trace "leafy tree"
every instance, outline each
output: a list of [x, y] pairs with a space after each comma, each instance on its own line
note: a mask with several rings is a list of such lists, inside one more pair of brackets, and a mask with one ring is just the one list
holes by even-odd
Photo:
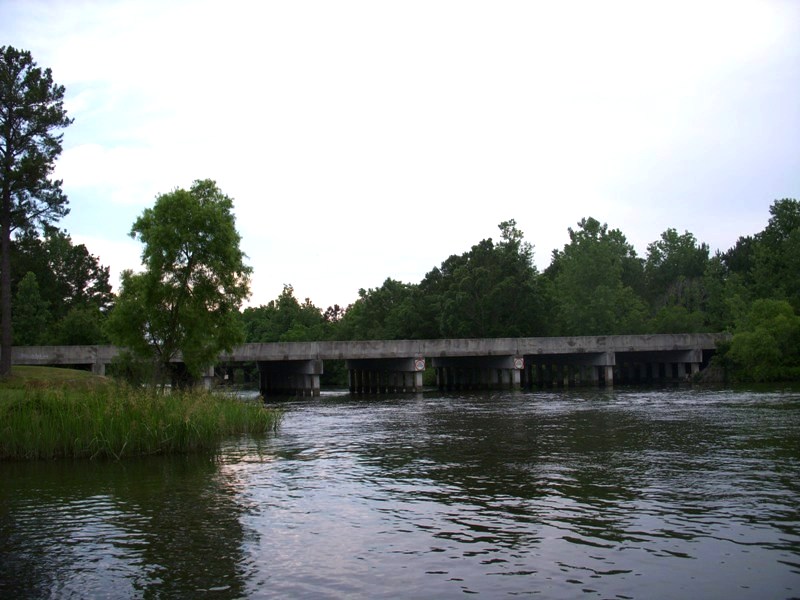
[[791, 305], [787, 301], [770, 299], [760, 299], [753, 302], [749, 310], [739, 321], [729, 346], [723, 349], [722, 361], [729, 367], [734, 379], [746, 381], [764, 381], [800, 379], [800, 316], [796, 315]]
[[326, 323], [335, 324], [341, 321], [346, 313], [346, 309], [337, 304], [332, 305], [334, 306], [330, 306], [323, 312], [323, 318]]
[[277, 299], [258, 307], [248, 307], [243, 311], [242, 318], [245, 329], [247, 342], [311, 341], [325, 339], [327, 322], [319, 309], [308, 299], [301, 305], [294, 296], [294, 291], [291, 285], [284, 285], [283, 291]]
[[[29, 272], [35, 275], [41, 298], [47, 306], [49, 329], [40, 331], [40, 343], [57, 344], [89, 344], [108, 343], [102, 330], [103, 324], [114, 297], [110, 283], [109, 268], [99, 264], [98, 258], [90, 254], [83, 244], [75, 245], [67, 233], [51, 226], [45, 226], [41, 237], [34, 232], [25, 232], [12, 242], [12, 259], [16, 273]], [[18, 295], [22, 281], [13, 276], [13, 288]], [[20, 301], [15, 301], [16, 310], [26, 310]]]
[[590, 217], [579, 222], [578, 229], [569, 229], [570, 243], [561, 251], [554, 251], [553, 262], [546, 272], [552, 281], [558, 332], [563, 335], [599, 335], [635, 333], [643, 329], [646, 306], [633, 287], [641, 279], [642, 263], [637, 257], [634, 249], [619, 230], [609, 230], [607, 226]]
[[704, 274], [702, 286], [705, 292], [704, 312], [707, 331], [728, 331], [732, 329], [737, 318], [746, 307], [749, 294], [744, 284], [744, 280], [741, 274], [731, 271], [726, 262], [726, 255], [718, 252], [715, 256], [710, 258]]
[[74, 307], [59, 321], [53, 326], [52, 343], [58, 345], [91, 345], [108, 343], [108, 339], [105, 333], [104, 326], [107, 315], [97, 307], [87, 306], [85, 307]]
[[659, 240], [648, 245], [648, 251], [644, 266], [644, 275], [646, 296], [650, 303], [654, 316], [650, 321], [649, 330], [656, 333], [704, 332], [706, 319], [704, 311], [707, 299], [705, 274], [709, 261], [709, 250], [707, 244], [699, 244], [690, 232], [679, 235], [675, 229], [669, 228], [661, 236]]
[[720, 256], [721, 261], [729, 273], [738, 275], [744, 279], [747, 283], [751, 283], [751, 275], [755, 260], [755, 251], [756, 241], [753, 236], [740, 236], [734, 246]]
[[751, 271], [755, 297], [784, 299], [789, 301], [796, 310], [800, 310], [800, 245], [800, 202], [793, 199], [783, 199], [774, 202], [770, 209], [771, 217], [765, 229], [756, 236], [753, 265]]
[[500, 223], [501, 239], [496, 245], [491, 239], [484, 239], [462, 255], [453, 255], [426, 275], [419, 287], [419, 301], [414, 304], [409, 316], [420, 322], [427, 322], [429, 332], [420, 337], [506, 337], [543, 335], [546, 330], [544, 311], [546, 299], [540, 277], [533, 263], [533, 246], [525, 241], [523, 234], [516, 226], [516, 222], [512, 219]]
[[56, 160], [62, 150], [62, 134], [55, 132], [71, 124], [63, 105], [64, 87], [54, 84], [50, 69], [43, 70], [37, 66], [29, 52], [18, 50], [10, 46], [1, 46], [0, 51], [0, 319], [1, 323], [0, 344], [0, 376], [10, 373], [12, 336], [11, 237], [14, 230], [32, 230], [40, 225], [52, 222], [67, 214], [67, 199], [62, 190], [60, 181], [50, 179]]
[[349, 307], [336, 327], [336, 335], [344, 339], [413, 339], [455, 337], [494, 337], [540, 335], [544, 333], [544, 300], [539, 276], [533, 263], [533, 249], [511, 219], [500, 224], [501, 240], [496, 244], [490, 239], [483, 240], [461, 255], [451, 256], [427, 274], [420, 284], [407, 284], [389, 278], [379, 288], [359, 291], [359, 299]]
[[14, 336], [14, 344], [19, 345], [40, 345], [46, 343], [48, 327], [50, 323], [50, 315], [48, 309], [48, 303], [42, 299], [35, 274], [28, 271], [18, 287], [15, 301], [16, 309], [13, 316]]
[[698, 244], [693, 234], [686, 232], [680, 236], [675, 229], [670, 228], [661, 234], [659, 240], [648, 245], [644, 270], [647, 293], [651, 301], [656, 307], [680, 305], [690, 310], [698, 310], [702, 302], [702, 286], [695, 285], [702, 282], [709, 258], [709, 247], [705, 244]]
[[249, 277], [252, 269], [244, 264], [244, 255], [240, 249], [240, 237], [235, 227], [232, 199], [222, 193], [212, 180], [197, 180], [189, 190], [180, 189], [158, 196], [153, 207], [145, 210], [132, 227], [131, 236], [143, 242], [142, 260], [147, 270], [139, 274], [127, 271], [122, 274], [118, 301], [108, 320], [107, 329], [113, 341], [141, 357], [154, 357], [160, 372], [177, 376], [179, 372], [173, 361], [180, 355], [190, 375], [197, 376], [223, 350], [228, 350], [245, 338], [239, 311], [240, 304], [249, 294]]
[[658, 333], [697, 333], [706, 331], [705, 318], [705, 314], [700, 311], [690, 311], [685, 306], [679, 305], [664, 306], [658, 311], [651, 321], [649, 328], [651, 332]]
[[101, 265], [98, 258], [90, 253], [84, 244], [75, 245], [67, 233], [50, 226], [46, 226], [42, 237], [32, 234], [25, 234], [16, 239], [12, 245], [12, 254], [14, 263], [19, 270], [25, 269], [36, 274], [42, 297], [50, 303], [53, 318], [57, 321], [64, 318], [71, 310], [93, 308], [106, 313], [110, 308], [114, 297], [112, 291], [109, 268]]
[[413, 337], [410, 325], [411, 300], [414, 286], [387, 278], [380, 288], [359, 289], [359, 298], [348, 308], [341, 320], [337, 329], [338, 336], [348, 339], [362, 340], [373, 339], [402, 339]]

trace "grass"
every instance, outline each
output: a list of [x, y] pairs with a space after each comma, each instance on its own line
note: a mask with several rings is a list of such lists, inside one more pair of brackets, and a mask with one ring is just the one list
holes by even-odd
[[274, 430], [280, 418], [279, 414], [260, 405], [201, 390], [160, 394], [156, 390], [126, 386], [106, 378], [79, 371], [34, 367], [14, 367], [11, 377], [0, 382], [0, 460], [65, 458], [120, 459], [125, 457], [158, 454], [172, 454], [215, 450], [226, 437], [239, 434], [258, 434]]

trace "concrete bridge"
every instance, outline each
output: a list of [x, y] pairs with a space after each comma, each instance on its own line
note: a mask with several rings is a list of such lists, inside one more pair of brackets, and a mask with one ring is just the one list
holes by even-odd
[[[435, 369], [438, 386], [442, 389], [483, 389], [582, 384], [610, 385], [632, 381], [685, 380], [705, 367], [719, 342], [728, 338], [728, 334], [658, 334], [653, 335], [582, 336], [570, 337], [413, 340], [290, 342], [243, 344], [219, 356], [218, 363], [205, 374], [211, 379], [216, 369], [231, 369], [237, 365], [252, 363], [258, 364], [261, 391], [265, 396], [276, 394], [319, 395], [325, 360], [344, 360], [348, 371], [350, 391], [354, 393], [411, 392], [422, 390], [422, 373], [429, 367]], [[12, 365], [56, 365], [89, 366], [95, 373], [104, 374], [105, 368], [123, 350], [114, 346], [39, 346], [12, 348]]]

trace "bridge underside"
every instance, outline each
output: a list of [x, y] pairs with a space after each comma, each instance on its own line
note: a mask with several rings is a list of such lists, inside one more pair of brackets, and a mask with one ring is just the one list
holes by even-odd
[[[725, 334], [660, 334], [654, 335], [588, 336], [583, 337], [411, 340], [393, 340], [255, 343], [242, 345], [220, 355], [217, 364], [229, 372], [237, 364], [258, 364], [260, 392], [264, 395], [318, 396], [324, 360], [345, 360], [350, 391], [356, 394], [417, 392], [423, 389], [423, 373], [428, 366], [435, 372], [437, 384], [441, 390], [521, 388], [578, 385], [613, 385], [617, 383], [630, 383], [686, 380], [705, 366], [720, 341], [730, 338]], [[100, 375], [123, 349], [112, 346], [33, 346], [12, 348], [12, 365], [85, 365]], [[210, 384], [214, 372], [211, 366], [204, 378]]]
[[423, 385], [423, 372], [425, 368], [424, 358], [416, 357], [407, 358], [377, 359], [355, 359], [347, 360], [345, 364], [348, 374], [349, 389], [351, 393], [362, 394], [401, 393], [422, 391]]
[[432, 359], [432, 365], [436, 372], [437, 387], [442, 390], [476, 390], [511, 389], [519, 387], [521, 383], [521, 375], [524, 364], [524, 358], [513, 356], [465, 356], [463, 357], [441, 357]]
[[323, 373], [323, 361], [316, 359], [310, 360], [264, 361], [258, 361], [259, 377], [259, 388], [261, 395], [265, 397], [277, 395], [320, 396], [320, 377]]

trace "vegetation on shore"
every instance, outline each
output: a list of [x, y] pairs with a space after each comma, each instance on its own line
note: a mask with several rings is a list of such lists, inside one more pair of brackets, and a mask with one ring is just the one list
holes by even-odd
[[119, 460], [126, 457], [157, 454], [175, 454], [214, 450], [225, 437], [241, 434], [259, 434], [274, 430], [280, 420], [280, 414], [261, 405], [198, 389], [161, 394], [151, 388], [136, 388], [86, 373], [64, 369], [32, 367], [15, 367], [10, 377], [0, 382], [0, 460], [29, 459], [82, 458]]

